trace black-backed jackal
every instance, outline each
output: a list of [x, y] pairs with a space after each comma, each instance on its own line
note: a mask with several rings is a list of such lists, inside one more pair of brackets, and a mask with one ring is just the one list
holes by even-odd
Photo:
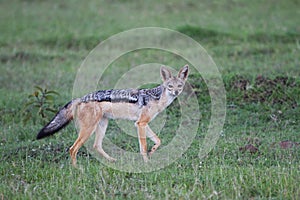
[[115, 159], [109, 156], [102, 148], [102, 143], [108, 123], [108, 119], [126, 119], [135, 121], [138, 133], [140, 152], [145, 162], [148, 162], [146, 136], [150, 138], [154, 143], [154, 145], [149, 152], [149, 156], [151, 156], [161, 144], [161, 142], [157, 135], [152, 131], [148, 125], [148, 123], [152, 120], [162, 111], [173, 102], [173, 101], [182, 91], [188, 76], [188, 65], [185, 65], [179, 72], [177, 76], [173, 76], [169, 70], [166, 67], [162, 66], [160, 72], [163, 82], [161, 85], [151, 89], [134, 89], [112, 90], [100, 90], [86, 95], [81, 98], [74, 99], [65, 105], [56, 115], [37, 135], [37, 140], [51, 135], [58, 131], [67, 125], [71, 120], [76, 119], [79, 126], [79, 135], [77, 139], [70, 149], [70, 153], [73, 165], [76, 166], [76, 157], [77, 153], [80, 148], [95, 131], [96, 134], [95, 141], [93, 146], [102, 156], [111, 161], [115, 161]]

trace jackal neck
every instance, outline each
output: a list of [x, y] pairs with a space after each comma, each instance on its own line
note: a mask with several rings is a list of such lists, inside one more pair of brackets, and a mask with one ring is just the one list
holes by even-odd
[[161, 97], [164, 90], [164, 87], [161, 85], [158, 86], [150, 89], [123, 89], [117, 90], [119, 89], [104, 90], [100, 90], [86, 95], [81, 98], [81, 103], [85, 103], [93, 101], [102, 102], [104, 101], [109, 102], [118, 102], [135, 103], [139, 105], [140, 107], [145, 106], [152, 100], [159, 100]]

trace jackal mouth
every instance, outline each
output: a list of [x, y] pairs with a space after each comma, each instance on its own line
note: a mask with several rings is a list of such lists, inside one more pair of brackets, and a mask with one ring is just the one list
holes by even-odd
[[172, 97], [176, 97], [181, 93], [179, 91], [174, 91], [169, 93]]

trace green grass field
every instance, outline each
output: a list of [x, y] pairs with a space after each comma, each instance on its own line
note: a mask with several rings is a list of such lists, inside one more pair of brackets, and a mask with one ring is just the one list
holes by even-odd
[[[300, 24], [300, 2], [295, 0], [281, 1], [224, 1], [177, 1], [166, 2], [113, 0], [107, 1], [79, 1], [5, 0], [0, 2], [0, 46], [0, 128], [1, 173], [0, 199], [249, 199], [300, 199], [300, 107]], [[54, 106], [57, 109], [72, 98], [73, 84], [80, 64], [92, 49], [100, 42], [117, 33], [133, 28], [146, 26], [168, 28], [186, 34], [200, 43], [213, 58], [221, 73], [226, 90], [227, 101], [226, 122], [217, 144], [205, 158], [200, 158], [198, 154], [210, 119], [210, 97], [205, 84], [199, 74], [192, 74], [189, 78], [189, 83], [194, 87], [201, 110], [201, 119], [197, 134], [192, 144], [184, 154], [172, 164], [162, 169], [148, 173], [130, 173], [112, 169], [98, 161], [83, 147], [78, 155], [79, 169], [73, 168], [70, 164], [68, 149], [77, 137], [73, 124], [54, 136], [40, 141], [34, 140], [43, 123], [34, 112], [28, 123], [22, 123], [24, 118], [22, 111], [29, 95], [33, 93], [35, 85], [56, 91], [61, 95], [55, 97]], [[125, 68], [145, 63], [162, 63], [179, 68], [185, 62], [169, 54], [156, 54], [150, 50], [122, 57], [112, 64]], [[138, 152], [138, 139], [121, 132], [115, 122], [110, 122], [107, 135], [114, 143], [129, 151]], [[167, 110], [168, 120], [164, 128], [159, 136], [162, 140], [162, 148], [172, 140], [177, 124], [178, 103], [174, 102]], [[53, 113], [47, 113], [48, 118], [52, 117]]]

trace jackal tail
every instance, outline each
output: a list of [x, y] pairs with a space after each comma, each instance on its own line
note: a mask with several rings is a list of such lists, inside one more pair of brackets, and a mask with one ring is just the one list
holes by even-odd
[[73, 120], [74, 116], [74, 111], [77, 105], [79, 104], [80, 100], [76, 99], [69, 102], [63, 107], [62, 107], [50, 122], [45, 126], [41, 129], [37, 136], [37, 139], [41, 139], [48, 136], [52, 135], [60, 130], [69, 124], [69, 122]]

